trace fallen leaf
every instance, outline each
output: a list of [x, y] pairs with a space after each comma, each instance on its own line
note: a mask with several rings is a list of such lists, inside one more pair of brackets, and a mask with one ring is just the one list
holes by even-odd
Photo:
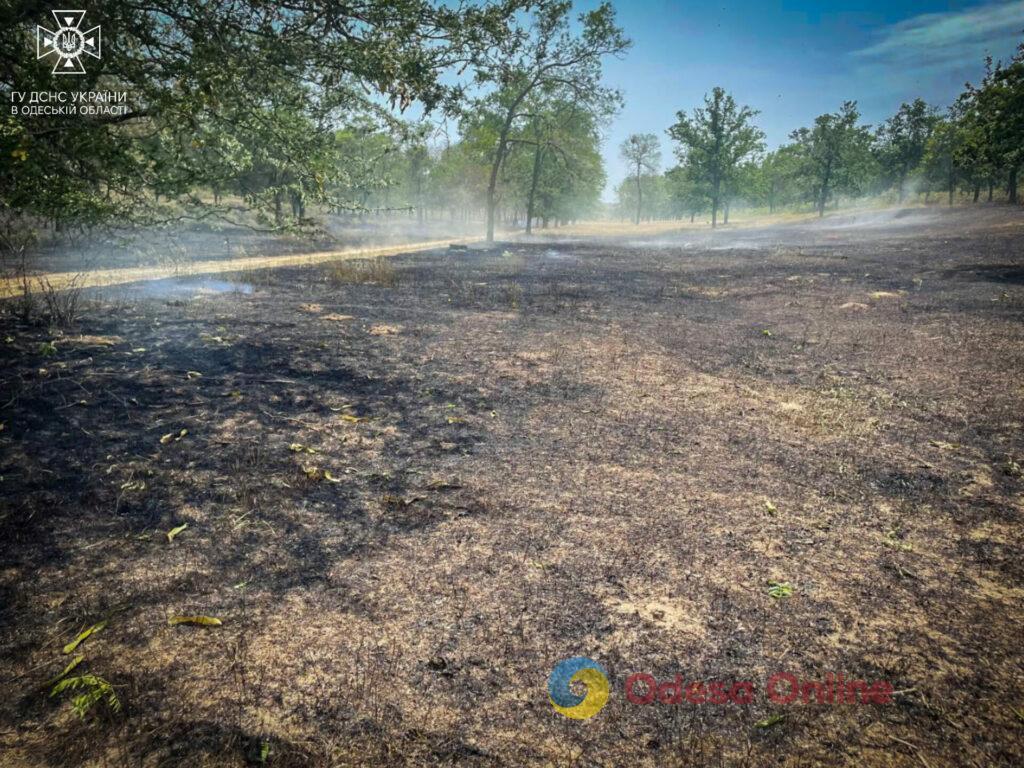
[[785, 715], [775, 714], [755, 723], [755, 727], [763, 729], [779, 724], [785, 720]]
[[218, 618], [201, 615], [177, 615], [169, 618], [168, 623], [173, 626], [183, 624], [189, 624], [203, 626], [222, 626], [222, 621]]
[[63, 647], [63, 653], [66, 655], [72, 652], [83, 642], [92, 635], [102, 630], [108, 624], [105, 620], [91, 626], [82, 632], [73, 640]]
[[48, 682], [47, 686], [51, 686], [67, 675], [82, 662], [85, 656], [78, 655], [65, 667], [61, 673]]
[[767, 591], [767, 594], [774, 599], [780, 599], [790, 597], [793, 593], [793, 587], [787, 582], [768, 581], [769, 587]]
[[188, 434], [188, 429], [182, 429], [177, 433], [167, 433], [160, 438], [160, 444], [167, 444], [173, 441], [176, 442], [180, 440]]
[[188, 523], [183, 524], [175, 527], [166, 533], [166, 536], [169, 543], [173, 542], [174, 538], [182, 532], [188, 527]]

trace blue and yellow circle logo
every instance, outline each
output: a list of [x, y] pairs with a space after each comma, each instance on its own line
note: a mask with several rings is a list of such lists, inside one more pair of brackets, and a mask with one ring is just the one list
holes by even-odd
[[[609, 686], [607, 674], [601, 665], [587, 657], [574, 657], [559, 662], [554, 668], [548, 680], [548, 689], [550, 700], [555, 710], [567, 717], [574, 719], [587, 719], [597, 714], [607, 703], [609, 696]], [[584, 684], [587, 688], [585, 695], [575, 694], [569, 685], [575, 681]]]

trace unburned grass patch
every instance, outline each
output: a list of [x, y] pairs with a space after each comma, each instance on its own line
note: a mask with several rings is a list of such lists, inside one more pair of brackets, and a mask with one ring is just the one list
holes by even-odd
[[388, 258], [381, 256], [370, 259], [347, 259], [331, 263], [325, 267], [329, 282], [336, 285], [376, 285], [386, 287], [396, 287], [400, 281], [400, 275], [399, 271]]

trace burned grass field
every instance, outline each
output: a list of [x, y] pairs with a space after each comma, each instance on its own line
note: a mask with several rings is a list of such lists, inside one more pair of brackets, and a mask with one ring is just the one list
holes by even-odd
[[[147, 284], [93, 297], [74, 326], [61, 333], [4, 319], [0, 541], [0, 764], [7, 766], [152, 765], [858, 765], [889, 766], [1016, 765], [1024, 761], [1024, 688], [1020, 640], [1024, 619], [1024, 408], [1024, 227], [1018, 214], [994, 210], [906, 214], [644, 239], [513, 242], [491, 249], [431, 251], [371, 264], [349, 263]], [[765, 697], [765, 681], [776, 671], [818, 681], [828, 673], [892, 683], [891, 705], [777, 704]], [[545, 685], [554, 664], [572, 655], [595, 658], [609, 673], [610, 703], [593, 719], [573, 722], [552, 710]], [[754, 682], [751, 704], [632, 704], [624, 694], [624, 679], [637, 671], [662, 680]]]

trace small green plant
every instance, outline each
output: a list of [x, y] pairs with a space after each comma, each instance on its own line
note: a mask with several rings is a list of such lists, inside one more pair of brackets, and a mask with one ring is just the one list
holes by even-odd
[[781, 723], [785, 720], [785, 715], [773, 714], [768, 717], [758, 721], [755, 723], [755, 727], [761, 729], [765, 729]]
[[792, 595], [794, 591], [792, 585], [787, 582], [768, 581], [768, 587], [767, 594], [774, 599], [779, 599], [786, 598]]
[[118, 714], [121, 710], [121, 704], [112, 685], [104, 679], [98, 676], [90, 674], [83, 674], [78, 676], [63, 677], [53, 685], [50, 695], [54, 697], [68, 691], [76, 693], [71, 699], [72, 708], [79, 717], [83, 719], [99, 704], [103, 703], [111, 714]]
[[48, 357], [56, 355], [58, 351], [56, 345], [51, 341], [41, 342], [39, 349], [39, 354], [44, 357]]

